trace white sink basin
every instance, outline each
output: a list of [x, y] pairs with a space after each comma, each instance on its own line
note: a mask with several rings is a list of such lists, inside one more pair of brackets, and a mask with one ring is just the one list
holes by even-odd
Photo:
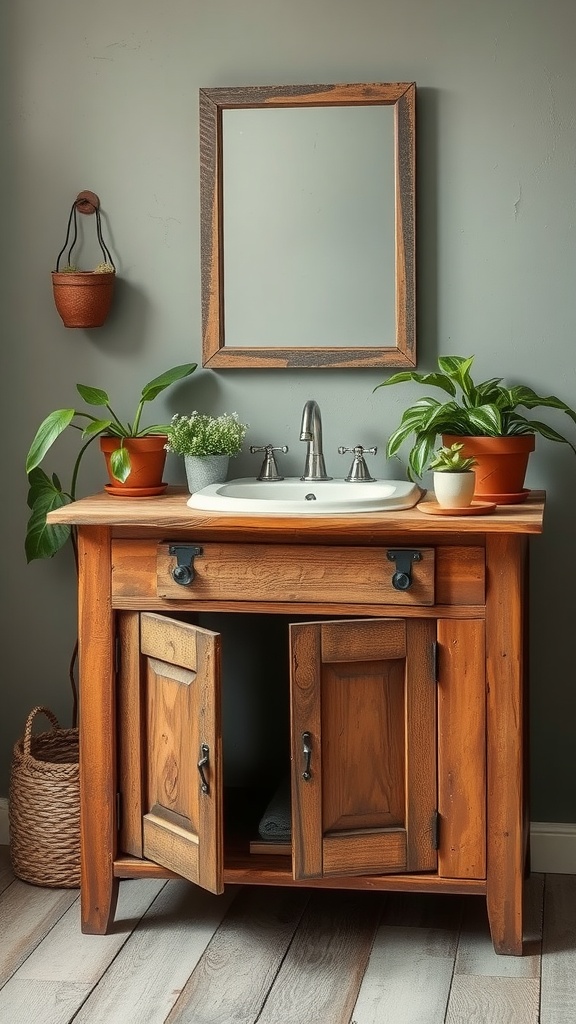
[[253, 478], [242, 478], [222, 483], [209, 485], [192, 494], [187, 503], [193, 509], [218, 512], [247, 513], [262, 515], [321, 515], [344, 514], [407, 509], [413, 507], [421, 497], [421, 488], [408, 481], [386, 480], [353, 483], [338, 479], [317, 482], [301, 481], [297, 476], [279, 481], [259, 481]]

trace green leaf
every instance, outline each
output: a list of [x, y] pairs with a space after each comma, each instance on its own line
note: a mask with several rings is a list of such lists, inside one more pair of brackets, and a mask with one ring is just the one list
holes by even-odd
[[141, 396], [141, 400], [147, 402], [151, 401], [173, 383], [190, 375], [197, 367], [197, 363], [187, 363], [172, 368], [154, 379], [144, 386]]
[[[469, 422], [470, 428], [475, 428], [479, 435], [496, 436], [501, 435], [503, 431], [502, 417], [499, 409], [494, 405], [488, 404], [469, 409], [467, 412], [467, 418]], [[472, 436], [471, 429], [466, 433]]]
[[110, 467], [114, 478], [124, 483], [129, 475], [131, 468], [130, 457], [126, 448], [122, 446], [112, 451], [110, 458]]
[[111, 403], [108, 395], [104, 390], [81, 384], [76, 384], [76, 388], [83, 399], [87, 404], [97, 406], [107, 406]]
[[34, 469], [29, 475], [30, 487], [28, 497], [28, 504], [32, 511], [28, 521], [25, 542], [25, 550], [28, 563], [35, 559], [52, 557], [66, 544], [71, 532], [70, 526], [60, 524], [52, 525], [47, 524], [46, 517], [49, 512], [69, 504], [72, 498], [62, 491], [56, 476], [51, 480], [41, 469]]
[[438, 387], [452, 396], [456, 396], [456, 389], [453, 383], [448, 376], [436, 372], [426, 373], [420, 373], [413, 371], [404, 371], [393, 375], [375, 387], [374, 391], [381, 387], [409, 381], [431, 386]]
[[530, 420], [526, 420], [526, 425], [534, 432], [550, 440], [568, 444], [576, 454], [576, 448], [568, 439], [546, 424], [540, 421]]
[[28, 473], [40, 464], [46, 453], [58, 437], [72, 421], [76, 413], [74, 409], [61, 409], [51, 413], [41, 423], [33, 440], [26, 458], [26, 472]]
[[538, 407], [543, 407], [554, 408], [564, 412], [576, 423], [576, 412], [562, 401], [555, 396], [540, 396], [534, 392], [531, 388], [523, 386], [516, 386], [509, 391], [513, 397], [514, 405], [520, 405], [530, 409]]
[[141, 437], [149, 436], [168, 435], [170, 428], [170, 424], [161, 424], [159, 425], [152, 425], [139, 430], [136, 436]]
[[91, 437], [107, 431], [111, 428], [113, 421], [111, 420], [91, 420], [83, 430], [82, 435], [83, 438]]

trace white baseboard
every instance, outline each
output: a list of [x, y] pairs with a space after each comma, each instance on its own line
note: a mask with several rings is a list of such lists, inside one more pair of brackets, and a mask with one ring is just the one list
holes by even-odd
[[531, 822], [530, 841], [530, 852], [531, 870], [535, 872], [548, 873], [561, 873], [576, 874], [576, 823], [536, 822]]
[[[576, 874], [576, 823], [532, 822], [530, 839], [531, 855], [531, 870], [540, 873], [561, 873]], [[8, 814], [8, 799], [0, 797], [0, 845], [8, 845], [9, 841]]]

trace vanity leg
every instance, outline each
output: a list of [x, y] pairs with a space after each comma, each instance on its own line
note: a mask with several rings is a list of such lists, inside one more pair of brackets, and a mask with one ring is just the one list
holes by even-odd
[[487, 575], [486, 620], [488, 642], [487, 650], [487, 908], [494, 948], [500, 954], [521, 955], [523, 951], [523, 901], [525, 860], [528, 824], [526, 779], [524, 770], [526, 669], [524, 634], [525, 628], [524, 602], [527, 598], [525, 584], [526, 538], [515, 535], [489, 535], [486, 539]]
[[109, 527], [78, 527], [79, 590], [78, 594], [80, 699], [79, 704], [80, 768], [81, 890], [81, 926], [84, 933], [105, 934], [114, 915], [118, 891], [118, 880], [114, 878], [113, 865], [116, 853], [116, 791], [114, 639], [114, 628], [111, 598], [111, 536]]

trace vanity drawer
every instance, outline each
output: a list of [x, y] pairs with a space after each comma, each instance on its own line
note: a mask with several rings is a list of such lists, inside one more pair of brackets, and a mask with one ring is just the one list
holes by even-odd
[[[410, 561], [411, 585], [407, 590], [396, 590], [391, 580], [399, 565], [388, 558], [388, 552], [398, 549], [378, 547], [351, 547], [303, 545], [227, 544], [206, 543], [198, 545], [202, 553], [193, 558], [194, 579], [186, 585], [177, 584], [172, 574], [177, 564], [177, 555], [170, 552], [171, 544], [158, 545], [157, 558], [157, 596], [165, 599], [184, 600], [213, 600], [273, 602], [299, 602], [365, 604], [433, 605], [434, 601], [434, 548], [418, 548], [419, 561]], [[180, 551], [181, 561], [186, 562], [185, 545], [175, 545]]]
[[[390, 604], [404, 606], [433, 605], [435, 597], [435, 548], [416, 546], [421, 558], [411, 563], [412, 583], [408, 590], [396, 590], [391, 582], [398, 565], [387, 557], [388, 553], [402, 548], [382, 547], [190, 542], [189, 549], [200, 548], [202, 552], [191, 559], [186, 549], [188, 541], [158, 542], [152, 540], [115, 540], [112, 544], [112, 603], [115, 608], [159, 607], [162, 601], [189, 602], [231, 602], [375, 604]], [[179, 559], [170, 549], [180, 548], [180, 560], [193, 566], [194, 577], [188, 585], [178, 584], [172, 575]]]

